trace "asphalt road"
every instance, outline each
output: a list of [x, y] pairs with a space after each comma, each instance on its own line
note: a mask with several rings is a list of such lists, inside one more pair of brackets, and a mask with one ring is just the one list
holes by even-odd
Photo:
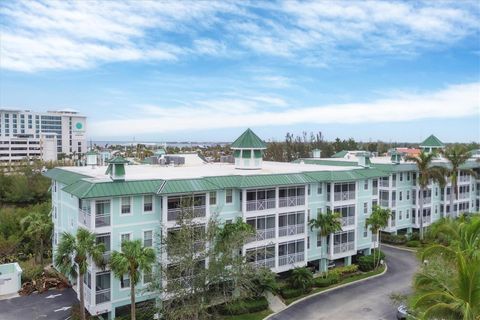
[[71, 310], [71, 306], [78, 302], [75, 292], [71, 289], [66, 289], [64, 290], [51, 290], [41, 294], [34, 294], [27, 296], [3, 300], [0, 300], [0, 320], [64, 320], [70, 317]]
[[417, 267], [417, 262], [413, 253], [393, 248], [382, 246], [382, 250], [386, 254], [388, 266], [387, 272], [382, 276], [368, 280], [316, 296], [300, 302], [286, 309], [269, 319], [282, 320], [337, 320], [344, 319], [367, 320], [391, 320], [396, 319], [396, 306], [394, 306], [389, 297], [392, 292], [399, 293], [405, 293], [409, 291], [412, 281], [412, 277]]

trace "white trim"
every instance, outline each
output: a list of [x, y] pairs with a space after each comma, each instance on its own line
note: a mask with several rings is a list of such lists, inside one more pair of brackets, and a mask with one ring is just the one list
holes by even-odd
[[145, 240], [144, 235], [145, 232], [150, 231], [152, 232], [152, 246], [149, 248], [154, 248], [154, 229], [142, 229], [142, 236], [141, 234], [142, 240], [142, 246], [145, 246], [144, 243]]
[[[149, 215], [154, 214], [155, 210], [155, 196], [153, 195], [145, 194], [143, 195], [142, 196], [142, 214], [147, 215]], [[152, 198], [152, 210], [150, 211], [146, 211], [144, 210], [145, 206], [145, 196], [151, 196]]]
[[[122, 196], [118, 197], [119, 199], [119, 215], [120, 217], [131, 216], [133, 215], [133, 197], [129, 195], [130, 196]], [[125, 198], [129, 198], [130, 200], [130, 212], [128, 213], [122, 213], [122, 199]]]

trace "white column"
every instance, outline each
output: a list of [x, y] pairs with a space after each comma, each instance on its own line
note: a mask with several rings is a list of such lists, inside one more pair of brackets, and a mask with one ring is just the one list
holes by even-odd
[[246, 212], [246, 208], [247, 194], [246, 189], [243, 189], [241, 190], [242, 194], [242, 201], [241, 206], [242, 210], [242, 214], [244, 217]]

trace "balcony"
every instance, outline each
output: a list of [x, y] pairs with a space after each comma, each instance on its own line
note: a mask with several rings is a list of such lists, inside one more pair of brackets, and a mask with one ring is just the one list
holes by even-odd
[[379, 205], [382, 207], [389, 207], [389, 201], [384, 199], [380, 199]]
[[377, 196], [378, 194], [378, 188], [376, 187], [375, 186], [372, 190], [372, 194], [373, 196]]
[[466, 199], [470, 198], [470, 193], [459, 193], [459, 194], [458, 198], [461, 199]]
[[91, 228], [91, 213], [79, 209], [78, 220], [79, 223], [85, 226], [89, 229]]
[[[192, 212], [192, 208], [175, 208], [173, 209], [168, 209], [167, 214], [167, 220], [170, 221], [176, 221], [182, 213], [183, 212], [188, 214]], [[204, 206], [194, 206], [193, 209], [193, 218], [198, 218], [207, 216], [206, 215], [206, 207]]]
[[279, 266], [283, 266], [296, 263], [299, 262], [303, 262], [304, 260], [304, 252], [298, 252], [300, 253], [295, 253], [282, 256], [279, 256]]
[[249, 242], [260, 241], [268, 239], [275, 238], [275, 228], [270, 228], [268, 229], [257, 229], [256, 231], [256, 235], [250, 238], [249, 241]]
[[341, 220], [342, 227], [351, 226], [353, 226], [355, 223], [355, 217], [353, 216], [349, 216], [351, 217], [342, 217]]
[[96, 228], [110, 226], [110, 214], [103, 214], [99, 215], [95, 215], [95, 226]]
[[291, 225], [287, 226], [279, 227], [279, 237], [291, 236], [294, 235], [298, 234], [302, 234], [305, 232], [305, 228], [304, 224], [299, 224], [295, 225]]
[[426, 225], [424, 224], [429, 224], [431, 221], [431, 216], [427, 216], [423, 217], [423, 224]]
[[301, 206], [305, 205], [305, 197], [303, 196], [292, 196], [294, 197], [289, 197], [279, 198], [279, 207], [286, 207]]
[[347, 191], [343, 192], [335, 192], [334, 195], [334, 201], [341, 201], [354, 200], [355, 198], [355, 191]]
[[395, 227], [396, 225], [396, 220], [397, 219], [393, 218], [391, 220], [390, 226], [391, 224], [391, 227]]
[[255, 268], [261, 268], [265, 267], [270, 268], [274, 268], [275, 266], [275, 258], [267, 258], [269, 259], [259, 260], [255, 261], [251, 263]]
[[109, 251], [107, 251], [103, 253], [103, 260], [104, 264], [109, 264], [111, 256], [111, 252]]
[[355, 248], [354, 242], [348, 242], [339, 244], [333, 246], [333, 254], [338, 254], [354, 250]]
[[425, 205], [426, 204], [430, 204], [431, 202], [431, 197], [425, 197], [427, 198], [423, 198], [423, 204]]
[[470, 182], [470, 176], [459, 176], [458, 179], [459, 182], [462, 183]]
[[275, 207], [275, 198], [267, 198], [269, 199], [256, 200], [246, 201], [246, 211], [259, 211], [263, 210], [274, 209]]
[[108, 302], [110, 301], [111, 289], [109, 288], [107, 289], [97, 290], [96, 293], [96, 303], [97, 305], [103, 303]]
[[91, 290], [84, 282], [84, 293], [85, 305], [87, 306], [91, 306], [92, 304], [91, 294]]
[[389, 180], [379, 180], [379, 186], [384, 188], [388, 188], [389, 186]]

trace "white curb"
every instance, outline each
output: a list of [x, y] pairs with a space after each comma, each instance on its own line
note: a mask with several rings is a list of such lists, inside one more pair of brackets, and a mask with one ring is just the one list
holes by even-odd
[[[345, 287], [361, 282], [369, 280], [378, 277], [382, 276], [386, 273], [388, 269], [388, 266], [385, 262], [385, 269], [382, 273], [378, 274], [365, 278], [344, 284], [319, 292], [312, 294], [297, 300], [288, 305], [283, 311], [300, 302], [319, 295], [339, 289]], [[273, 316], [277, 314], [279, 312], [271, 314], [262, 320], [266, 320]]]

